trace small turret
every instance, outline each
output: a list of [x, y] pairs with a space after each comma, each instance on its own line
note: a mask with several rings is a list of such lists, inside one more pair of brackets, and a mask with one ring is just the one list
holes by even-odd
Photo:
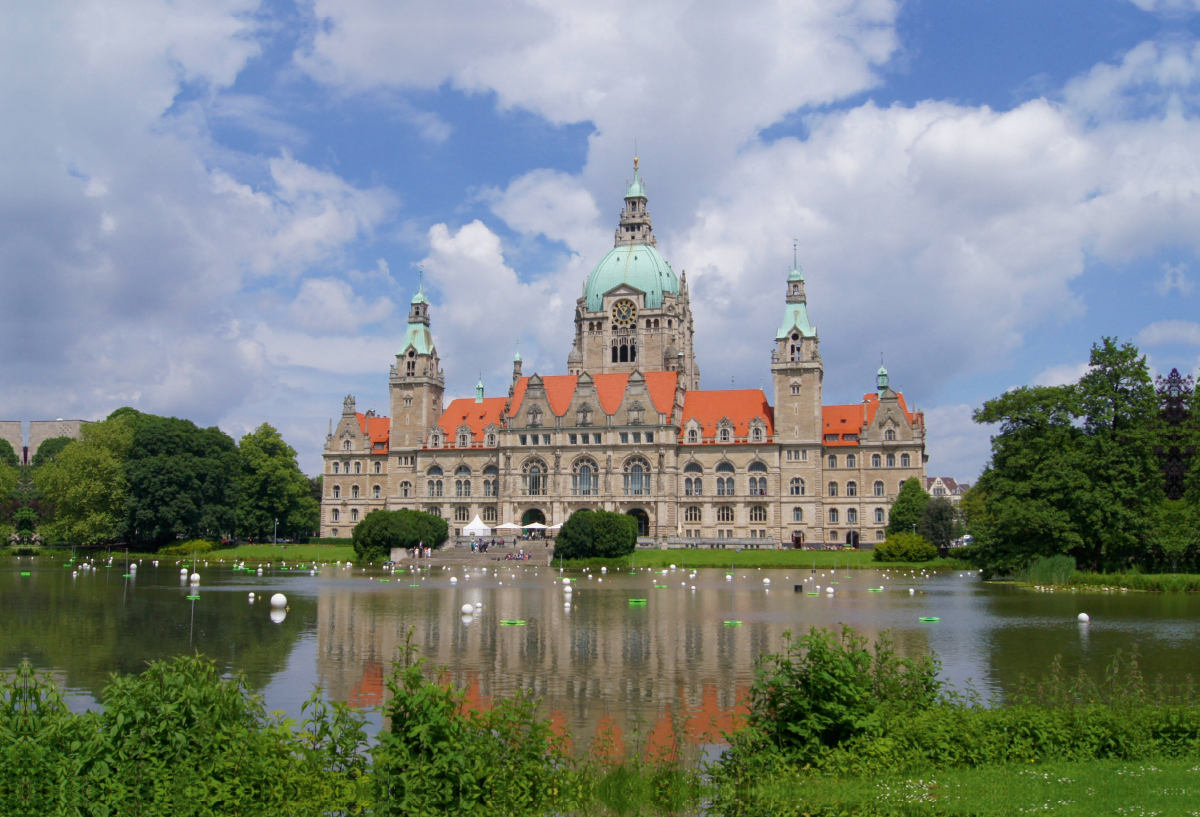
[[876, 378], [878, 395], [882, 398], [885, 392], [889, 391], [889, 375], [885, 367], [881, 364], [880, 368], [878, 369]]
[[480, 377], [476, 387], [476, 394], [475, 401], [477, 404], [483, 402], [484, 398], [484, 385], [482, 382], [482, 377], [480, 372]]
[[517, 343], [517, 349], [514, 356], [513, 371], [513, 383], [516, 384], [522, 376], [522, 359], [519, 350], [519, 340]]

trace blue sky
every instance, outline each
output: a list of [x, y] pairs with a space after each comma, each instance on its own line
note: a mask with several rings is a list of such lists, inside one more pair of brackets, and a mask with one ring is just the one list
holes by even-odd
[[2, 11], [1, 143], [9, 160], [1, 170], [0, 286], [9, 309], [0, 411], [8, 418], [99, 417], [122, 405], [188, 417], [239, 436], [265, 420], [280, 428], [313, 473], [328, 421], [347, 392], [385, 414], [387, 370], [422, 266], [450, 396], [469, 394], [480, 372], [490, 394], [504, 392], [518, 341], [529, 371], [564, 372], [575, 296], [610, 242], [636, 140], [661, 250], [691, 282], [703, 387], [769, 385], [768, 361], [794, 238], [809, 282], [810, 314], [821, 332], [826, 402], [856, 402], [870, 386], [880, 353], [911, 402], [928, 412], [930, 472], [973, 480], [988, 458], [988, 431], [970, 423], [971, 409], [1011, 386], [1077, 378], [1093, 342], [1107, 334], [1139, 342], [1156, 371], [1195, 371], [1200, 344], [1194, 291], [1200, 192], [1197, 121], [1197, 6], [1193, 0], [1074, 0], [965, 3], [960, 0], [796, 0], [787, 4], [450, 0], [435, 4], [380, 0], [29, 3]]

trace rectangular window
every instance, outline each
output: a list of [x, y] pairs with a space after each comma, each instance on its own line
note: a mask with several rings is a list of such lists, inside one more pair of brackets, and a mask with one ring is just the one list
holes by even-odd
[[620, 432], [620, 442], [623, 444], [627, 444], [629, 441], [629, 436], [627, 432]]
[[519, 445], [523, 446], [527, 445], [527, 435], [519, 435]]
[[569, 434], [569, 445], [577, 445], [577, 434]]
[[858, 441], [858, 434], [843, 434], [841, 438], [845, 441]]
[[800, 459], [803, 461], [807, 461], [808, 457], [808, 451], [803, 449], [800, 453]]
[[542, 437], [542, 444], [547, 446], [551, 445], [551, 435], [545, 433]]
[[654, 443], [654, 436], [653, 432], [646, 432], [645, 436], [647, 443]]
[[836, 442], [840, 439], [838, 434], [826, 434], [823, 439], [827, 442]]
[[641, 432], [632, 432], [633, 443], [641, 443]]
[[593, 433], [593, 444], [597, 445], [601, 445], [601, 433]]

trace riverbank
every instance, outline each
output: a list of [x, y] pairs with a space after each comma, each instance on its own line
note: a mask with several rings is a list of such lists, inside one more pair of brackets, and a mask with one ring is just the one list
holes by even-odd
[[1043, 592], [1075, 592], [1079, 591], [1102, 592], [1120, 592], [1124, 591], [1147, 592], [1182, 593], [1200, 592], [1200, 575], [1191, 574], [1094, 573], [1075, 571], [1066, 582], [1039, 583], [1027, 580], [1014, 579], [1013, 583], [1026, 588]]
[[[793, 569], [809, 567], [824, 570], [838, 569], [913, 570], [971, 570], [971, 565], [956, 559], [938, 559], [917, 563], [876, 562], [869, 551], [782, 550], [770, 549], [757, 550], [709, 549], [672, 549], [668, 550], [640, 550], [628, 557], [597, 559], [563, 560], [562, 567], [575, 569], [607, 567], [611, 569], [638, 567], [666, 568], [673, 564], [680, 568], [764, 568]], [[555, 558], [553, 565], [557, 568], [559, 561]]]

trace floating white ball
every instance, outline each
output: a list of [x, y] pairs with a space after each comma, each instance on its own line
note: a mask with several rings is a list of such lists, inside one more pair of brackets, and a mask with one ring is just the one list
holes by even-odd
[[1091, 620], [1087, 613], [1080, 613], [1077, 618], [1078, 622], [1083, 623], [1087, 623]]
[[474, 605], [467, 603], [469, 604], [463, 604], [460, 609], [461, 613], [465, 615], [470, 615], [474, 613]]
[[770, 585], [772, 581], [768, 578], [764, 578], [763, 580], [763, 584], [766, 585]]
[[281, 593], [277, 593], [271, 596], [270, 603], [272, 607], [285, 607], [287, 604], [287, 599], [285, 595]]
[[196, 573], [192, 573], [190, 577], [190, 583], [200, 583], [200, 574]]
[[451, 577], [450, 580], [451, 583], [457, 583], [458, 579], [455, 577]]
[[249, 602], [253, 603], [255, 600], [255, 595], [252, 591], [248, 594], [248, 598]]
[[834, 594], [835, 590], [831, 587], [827, 587], [826, 589], [826, 593], [829, 594]]
[[188, 573], [188, 569], [186, 568], [181, 568], [180, 575], [186, 576]]

